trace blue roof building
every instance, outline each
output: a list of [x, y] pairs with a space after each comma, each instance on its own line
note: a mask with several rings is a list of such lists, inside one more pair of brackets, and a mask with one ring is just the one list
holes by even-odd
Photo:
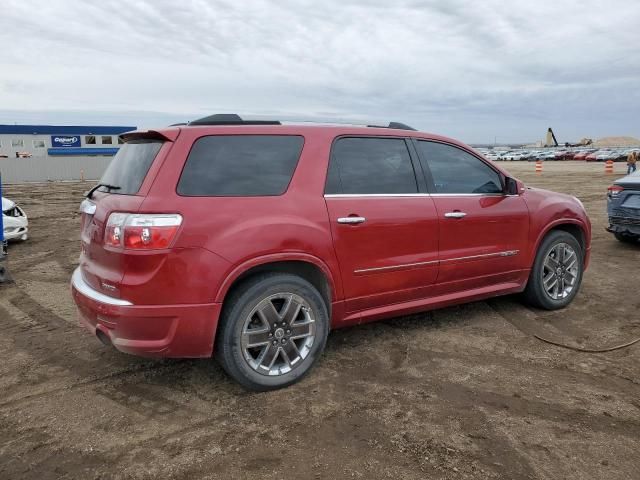
[[13, 157], [28, 156], [35, 157], [58, 156], [97, 155], [113, 156], [118, 150], [118, 146], [121, 142], [118, 137], [122, 133], [136, 129], [136, 126], [79, 126], [31, 125], [0, 125], [0, 157]]

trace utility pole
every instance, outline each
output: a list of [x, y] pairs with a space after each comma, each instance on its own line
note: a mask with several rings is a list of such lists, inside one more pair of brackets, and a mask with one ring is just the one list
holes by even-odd
[[[3, 213], [4, 212], [0, 211], [0, 284], [4, 284], [13, 283], [13, 281], [7, 267], [7, 243], [4, 237]], [[1, 206], [2, 192], [2, 178], [0, 172], [0, 204]]]

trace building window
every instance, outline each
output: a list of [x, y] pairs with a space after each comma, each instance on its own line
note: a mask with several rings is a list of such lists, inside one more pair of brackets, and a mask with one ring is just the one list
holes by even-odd
[[95, 145], [96, 143], [96, 137], [93, 135], [89, 135], [85, 136], [85, 144], [88, 145]]
[[44, 140], [33, 140], [33, 144], [34, 148], [45, 148], [45, 144]]
[[11, 143], [12, 147], [17, 147], [22, 148], [24, 147], [24, 143], [23, 139], [12, 139]]
[[101, 141], [101, 142], [103, 145], [110, 144], [108, 145], [112, 144], [112, 137], [110, 136], [102, 136]]

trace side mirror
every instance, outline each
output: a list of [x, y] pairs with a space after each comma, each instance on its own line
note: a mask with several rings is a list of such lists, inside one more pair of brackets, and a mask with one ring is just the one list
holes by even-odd
[[505, 177], [505, 189], [504, 193], [508, 195], [519, 195], [521, 188], [521, 182], [511, 177]]

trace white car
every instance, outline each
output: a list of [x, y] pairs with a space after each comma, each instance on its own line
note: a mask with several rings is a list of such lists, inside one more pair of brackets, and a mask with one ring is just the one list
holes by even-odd
[[599, 161], [604, 161], [609, 159], [612, 152], [607, 150], [600, 150], [596, 155], [596, 160]]
[[3, 219], [4, 240], [27, 240], [28, 236], [28, 219], [26, 213], [14, 202], [2, 196], [1, 202]]

